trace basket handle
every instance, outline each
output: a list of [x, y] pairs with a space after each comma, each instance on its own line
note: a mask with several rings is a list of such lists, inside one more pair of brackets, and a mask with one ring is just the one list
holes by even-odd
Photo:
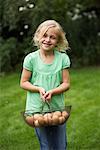
[[44, 107], [46, 103], [48, 107], [51, 112], [51, 106], [49, 102], [45, 100], [45, 102], [44, 102], [42, 107], [42, 111], [43, 113], [43, 109]]

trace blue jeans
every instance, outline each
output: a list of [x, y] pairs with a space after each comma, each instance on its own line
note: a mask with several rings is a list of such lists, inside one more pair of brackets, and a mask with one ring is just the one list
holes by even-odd
[[38, 128], [35, 128], [36, 134], [38, 138], [40, 145], [40, 150], [66, 150], [67, 146], [66, 130], [66, 123], [62, 124], [64, 125], [52, 126], [50, 126]]

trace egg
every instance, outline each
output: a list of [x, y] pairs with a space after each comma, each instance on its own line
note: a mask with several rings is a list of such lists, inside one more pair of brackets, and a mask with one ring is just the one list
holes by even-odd
[[59, 124], [62, 124], [63, 122], [62, 117], [59, 117]]
[[26, 123], [31, 126], [34, 127], [34, 117], [32, 116], [27, 116], [25, 119]]
[[44, 114], [43, 119], [44, 117], [44, 125], [48, 125], [49, 121], [48, 123], [48, 114]]
[[65, 121], [66, 120], [64, 116], [60, 116], [62, 117], [59, 117], [59, 124], [63, 124]]
[[45, 121], [44, 122], [44, 117], [43, 116], [39, 116], [38, 119], [38, 121], [41, 126], [44, 125]]
[[57, 125], [59, 122], [59, 117], [57, 115], [53, 114], [52, 119], [52, 123], [53, 125]]
[[51, 125], [52, 125], [52, 115], [48, 115], [48, 124]]
[[36, 113], [35, 115], [34, 113], [34, 120], [36, 120], [43, 115], [41, 114]]
[[67, 111], [62, 111], [62, 116], [66, 117], [65, 118], [66, 120], [69, 116], [69, 115]]
[[47, 113], [47, 116], [51, 118], [52, 117], [52, 113]]
[[57, 111], [53, 112], [53, 114], [58, 116], [59, 118], [61, 116], [61, 112], [60, 111]]
[[39, 127], [40, 125], [38, 121], [39, 120], [34, 120], [34, 123], [35, 127]]

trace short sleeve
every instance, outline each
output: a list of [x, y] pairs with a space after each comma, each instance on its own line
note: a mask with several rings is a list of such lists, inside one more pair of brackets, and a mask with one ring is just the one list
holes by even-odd
[[25, 58], [23, 64], [23, 68], [28, 69], [26, 70], [32, 71], [33, 69], [32, 61], [32, 57], [31, 54], [28, 54]]
[[70, 59], [68, 55], [63, 53], [63, 65], [62, 63], [63, 67], [62, 65], [63, 69], [71, 67], [70, 66]]

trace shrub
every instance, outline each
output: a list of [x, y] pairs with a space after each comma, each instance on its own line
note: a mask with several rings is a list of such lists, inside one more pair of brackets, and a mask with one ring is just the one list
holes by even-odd
[[5, 41], [3, 40], [4, 39], [0, 40], [0, 72], [7, 72], [12, 70], [17, 62], [18, 57], [17, 52], [16, 46], [17, 42], [15, 38], [10, 38]]

